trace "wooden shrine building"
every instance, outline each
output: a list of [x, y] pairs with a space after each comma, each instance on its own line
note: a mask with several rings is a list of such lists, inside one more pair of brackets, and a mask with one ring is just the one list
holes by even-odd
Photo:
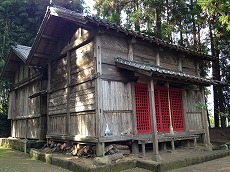
[[[168, 43], [154, 37], [145, 35], [139, 32], [132, 31], [92, 16], [85, 16], [60, 7], [53, 6], [48, 8], [31, 50], [27, 49], [23, 57], [14, 52], [15, 46], [11, 51], [2, 75], [14, 78], [15, 85], [10, 95], [9, 117], [12, 121], [12, 136], [22, 138], [44, 138], [56, 140], [71, 141], [97, 144], [97, 156], [103, 155], [104, 143], [111, 142], [132, 140], [134, 149], [138, 141], [153, 142], [154, 155], [158, 155], [158, 143], [173, 140], [189, 139], [199, 137], [208, 147], [210, 143], [209, 134], [207, 123], [207, 116], [206, 109], [196, 109], [196, 103], [204, 103], [204, 87], [221, 82], [201, 77], [199, 67], [206, 61], [215, 61], [217, 58]], [[105, 137], [105, 132], [107, 123], [110, 131], [109, 135]], [[172, 130], [174, 134], [168, 132]]]
[[14, 44], [16, 45], [12, 45], [8, 56], [7, 61], [2, 72], [2, 76], [7, 78], [11, 78], [14, 83], [13, 88], [9, 95], [9, 100], [8, 119], [11, 119], [11, 136], [18, 138], [39, 139], [41, 140], [46, 138], [47, 125], [46, 121], [47, 115], [47, 100], [46, 95], [32, 98], [34, 93], [38, 92], [42, 90], [46, 90], [47, 86], [47, 78], [42, 78], [44, 77], [43, 73], [38, 71], [38, 69], [31, 66], [26, 65], [26, 61], [28, 57], [31, 47], [24, 46]]

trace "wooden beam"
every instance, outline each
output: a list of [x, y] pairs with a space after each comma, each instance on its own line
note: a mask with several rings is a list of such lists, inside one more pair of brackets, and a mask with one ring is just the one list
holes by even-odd
[[156, 51], [156, 66], [160, 66], [160, 56], [159, 51]]
[[133, 45], [133, 44], [137, 43], [136, 42], [135, 38], [132, 37], [131, 40], [128, 41], [128, 58], [129, 60], [133, 60], [134, 58]]
[[180, 55], [178, 58], [178, 70], [181, 71], [182, 71], [182, 57]]
[[48, 77], [47, 88], [47, 135], [50, 134], [50, 120], [49, 117], [50, 119], [49, 114], [49, 101], [50, 97], [51, 83], [51, 65], [49, 61], [48, 66], [48, 70], [47, 68], [48, 73]]
[[70, 128], [71, 124], [69, 123], [71, 123], [70, 116], [70, 86], [71, 78], [70, 74], [71, 66], [70, 62], [71, 58], [70, 60], [71, 56], [71, 54], [68, 50], [67, 55], [67, 83], [68, 81], [67, 86], [67, 114], [66, 123], [66, 127], [67, 135], [70, 135]]
[[50, 36], [51, 35], [42, 34], [42, 38], [43, 38], [56, 42], [58, 41], [56, 37]]
[[134, 135], [138, 134], [137, 127], [137, 123], [136, 112], [136, 108], [135, 93], [135, 85], [133, 82], [131, 85], [132, 102], [132, 110], [133, 114], [132, 117], [132, 121], [133, 133]]
[[93, 33], [90, 35], [84, 35], [80, 38], [75, 41], [77, 42], [74, 42], [70, 44], [69, 44], [65, 47], [61, 53], [61, 56], [65, 55], [69, 50], [70, 52], [75, 50], [91, 42], [96, 37], [97, 33]]
[[48, 59], [49, 57], [49, 55], [38, 53], [34, 53], [34, 57], [40, 57], [38, 58]]
[[[103, 111], [102, 96], [102, 81], [100, 77], [102, 75], [101, 56], [101, 36], [99, 35], [98, 34], [95, 38], [95, 44], [94, 51], [95, 63], [96, 73], [98, 73], [98, 76], [95, 81], [95, 86], [96, 104], [96, 113], [95, 117], [96, 125], [96, 134], [97, 138], [98, 138], [103, 135], [104, 131], [102, 131], [102, 123], [101, 123], [103, 115]], [[96, 155], [99, 156], [104, 156], [104, 143], [102, 143], [98, 142], [96, 146]]]
[[[103, 111], [102, 106], [102, 102], [101, 98], [102, 98], [101, 78], [99, 77], [94, 81], [96, 82], [95, 86], [96, 104], [96, 113], [95, 117], [96, 125], [96, 136], [99, 137], [101, 136], [103, 131], [102, 132], [101, 125], [101, 118]], [[95, 64], [96, 71], [98, 74], [98, 76], [100, 76], [102, 72], [101, 61], [101, 37], [97, 35], [95, 38], [94, 50]]]
[[160, 161], [161, 158], [160, 157], [158, 147], [158, 139], [157, 134], [156, 117], [155, 105], [154, 90], [154, 83], [153, 79], [150, 79], [149, 84], [149, 89], [150, 105], [150, 111], [152, 126], [152, 133], [153, 149], [153, 160], [156, 161]]
[[187, 110], [188, 112], [187, 107], [188, 107], [187, 98], [187, 93], [186, 89], [182, 89], [182, 96], [183, 108], [184, 118], [185, 126], [185, 130], [188, 131], [189, 127], [189, 120], [191, 119], [188, 119]]
[[200, 76], [200, 68], [199, 63], [200, 65], [200, 60], [196, 60], [195, 62], [196, 68], [196, 73], [199, 78]]
[[[203, 141], [207, 149], [207, 150], [211, 151], [212, 150], [212, 146], [210, 142], [209, 128], [208, 125], [207, 112], [206, 108], [202, 108], [202, 119], [204, 130]], [[204, 103], [205, 103], [204, 86], [200, 86], [201, 101]]]

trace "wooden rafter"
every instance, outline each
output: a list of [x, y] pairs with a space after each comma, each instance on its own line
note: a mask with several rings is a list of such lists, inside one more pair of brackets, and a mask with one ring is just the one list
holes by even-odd
[[50, 36], [51, 35], [42, 34], [42, 38], [48, 39], [48, 40], [56, 42], [58, 41], [56, 37]]

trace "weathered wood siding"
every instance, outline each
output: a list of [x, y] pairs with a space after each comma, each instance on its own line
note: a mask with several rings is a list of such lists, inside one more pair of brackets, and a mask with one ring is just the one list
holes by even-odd
[[16, 98], [15, 91], [11, 91], [9, 94], [9, 100], [8, 115], [8, 119], [14, 119], [16, 114]]
[[50, 89], [51, 93], [49, 95], [48, 105], [49, 119], [49, 131], [47, 131], [51, 134], [68, 134], [66, 133], [66, 129], [67, 103], [67, 57], [65, 57], [53, 63], [51, 63], [51, 72], [50, 85]]
[[93, 47], [94, 45], [92, 41], [76, 50], [71, 53], [71, 59], [70, 64], [71, 68], [70, 77], [70, 83], [74, 85], [69, 88], [70, 94], [69, 100], [70, 122], [70, 131], [71, 135], [95, 136], [95, 83], [94, 79], [95, 70], [94, 51]]
[[49, 115], [49, 125], [48, 123], [50, 131], [48, 132], [51, 134], [63, 135], [67, 134], [66, 127], [67, 123], [66, 122], [66, 118], [67, 114], [65, 113], [66, 114], [62, 114], [58, 113], [60, 114]]
[[38, 97], [31, 99], [27, 98], [31, 95], [41, 90], [41, 81], [37, 81], [25, 86], [20, 88], [16, 90], [16, 116], [14, 117], [23, 117], [34, 116], [40, 114], [40, 97]]
[[188, 57], [183, 57], [182, 60], [182, 71], [188, 74], [197, 76], [197, 69], [196, 71], [197, 67], [196, 69], [195, 59], [191, 57], [190, 58]]
[[156, 54], [155, 50], [153, 46], [148, 46], [145, 44], [136, 43], [138, 44], [134, 44], [133, 47], [134, 57], [133, 57], [135, 61], [138, 61], [144, 63], [150, 64], [152, 65], [156, 65]]
[[163, 50], [165, 51], [161, 51], [160, 54], [160, 65], [161, 67], [173, 70], [178, 71], [178, 55], [177, 55], [173, 52], [167, 51], [169, 50]]
[[93, 42], [91, 42], [83, 46], [72, 52], [71, 53], [71, 57], [70, 64], [71, 70], [70, 74], [71, 78], [71, 83], [79, 83], [87, 81], [93, 77], [95, 72], [94, 62], [93, 47]]
[[71, 113], [71, 119], [70, 117], [71, 125], [71, 135], [78, 135], [91, 136], [95, 136], [95, 130], [96, 132], [95, 125], [95, 112], [91, 111], [93, 112], [87, 112]]
[[113, 81], [107, 81], [103, 80], [102, 83], [102, 87], [103, 93], [102, 91], [103, 111], [103, 117], [101, 123], [102, 135], [104, 135], [104, 132], [106, 128], [106, 124], [108, 124], [112, 134], [115, 135], [119, 135], [122, 133], [129, 133], [133, 131], [132, 126], [132, 100], [131, 85], [130, 83], [126, 83]]
[[21, 138], [38, 139], [45, 139], [46, 131], [46, 117], [35, 117], [33, 118], [25, 119], [21, 119], [13, 120], [12, 123], [12, 137]]
[[[51, 91], [49, 95], [48, 105], [49, 115], [49, 130], [48, 134], [63, 135], [74, 135], [95, 136], [95, 83], [94, 79], [95, 75], [95, 67], [94, 55], [93, 42], [90, 42], [72, 51], [68, 51], [68, 46], [63, 48], [62, 52], [67, 51], [66, 56], [52, 63], [51, 62], [50, 79], [50, 89]], [[78, 28], [70, 40], [72, 41], [68, 45], [74, 46], [80, 44], [85, 38], [89, 33], [85, 30]], [[63, 40], [64, 38], [60, 39]]]
[[14, 84], [17, 84], [22, 83], [27, 79], [30, 77], [33, 78], [33, 76], [38, 75], [39, 71], [32, 68], [30, 68], [26, 65], [24, 63], [20, 62], [18, 65], [17, 71], [16, 71], [14, 79]]
[[70, 87], [70, 113], [80, 112], [85, 111], [90, 111], [95, 110], [95, 82], [93, 81], [89, 81], [84, 83]]
[[22, 138], [26, 138], [26, 120], [24, 119], [20, 119], [22, 120], [13, 120], [12, 123], [12, 127], [13, 125], [12, 130], [12, 137]]
[[123, 81], [126, 80], [132, 80], [132, 72], [128, 71], [125, 71], [118, 68], [117, 67], [114, 59], [118, 57], [127, 58], [128, 58], [128, 43], [126, 39], [121, 37], [114, 36], [106, 34], [103, 34], [101, 37], [101, 57], [102, 65], [101, 63], [102, 69], [102, 74], [101, 78], [109, 80]]
[[12, 137], [24, 138], [26, 137], [32, 139], [44, 139], [46, 134], [46, 116], [41, 116], [45, 114], [45, 113], [41, 111], [41, 98], [40, 96], [30, 99], [29, 96], [37, 92], [41, 91], [41, 82], [42, 81], [38, 80], [36, 81], [19, 88], [14, 91], [13, 90], [10, 94], [10, 102], [8, 116], [13, 120], [12, 124]]
[[198, 130], [199, 131], [204, 129], [203, 123], [202, 120], [202, 110], [196, 107], [197, 103], [202, 102], [200, 91], [196, 90], [184, 90], [183, 93], [183, 100], [185, 115], [186, 130], [189, 131], [194, 131]]
[[67, 57], [65, 57], [51, 64], [51, 82], [50, 80], [51, 86], [51, 90], [54, 91], [65, 88], [66, 86], [67, 88]]
[[126, 39], [121, 37], [113, 36], [114, 35], [103, 34], [101, 37], [101, 51], [102, 63], [111, 64], [111, 65], [115, 65], [114, 57], [115, 58], [119, 57], [126, 58], [127, 58], [128, 52], [128, 44]]

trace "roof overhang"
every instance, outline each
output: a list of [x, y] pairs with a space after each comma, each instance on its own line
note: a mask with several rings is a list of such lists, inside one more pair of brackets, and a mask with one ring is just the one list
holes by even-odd
[[209, 79], [201, 77], [190, 75], [180, 71], [176, 71], [164, 68], [157, 66], [146, 64], [139, 62], [125, 59], [121, 58], [115, 58], [115, 60], [117, 67], [136, 72], [149, 77], [153, 77], [167, 79], [173, 79], [176, 83], [176, 81], [181, 82], [189, 83], [206, 85], [206, 86], [213, 85], [226, 84], [220, 81]]
[[87, 21], [85, 19], [82, 15], [73, 11], [65, 9], [66, 8], [56, 7], [48, 7], [46, 13], [44, 17], [41, 25], [37, 34], [30, 53], [27, 62], [27, 64], [34, 66], [43, 67], [47, 64], [48, 60], [53, 57], [52, 56], [53, 54], [58, 41], [58, 38], [61, 34], [62, 28], [72, 23], [80, 25], [85, 25]]
[[6, 62], [3, 69], [1, 73], [1, 77], [9, 78], [13, 78], [17, 69], [18, 69], [20, 63], [25, 63], [25, 62], [27, 59], [29, 53], [31, 49], [31, 47], [20, 45], [13, 45], [15, 46], [11, 46], [10, 51], [7, 58]]

